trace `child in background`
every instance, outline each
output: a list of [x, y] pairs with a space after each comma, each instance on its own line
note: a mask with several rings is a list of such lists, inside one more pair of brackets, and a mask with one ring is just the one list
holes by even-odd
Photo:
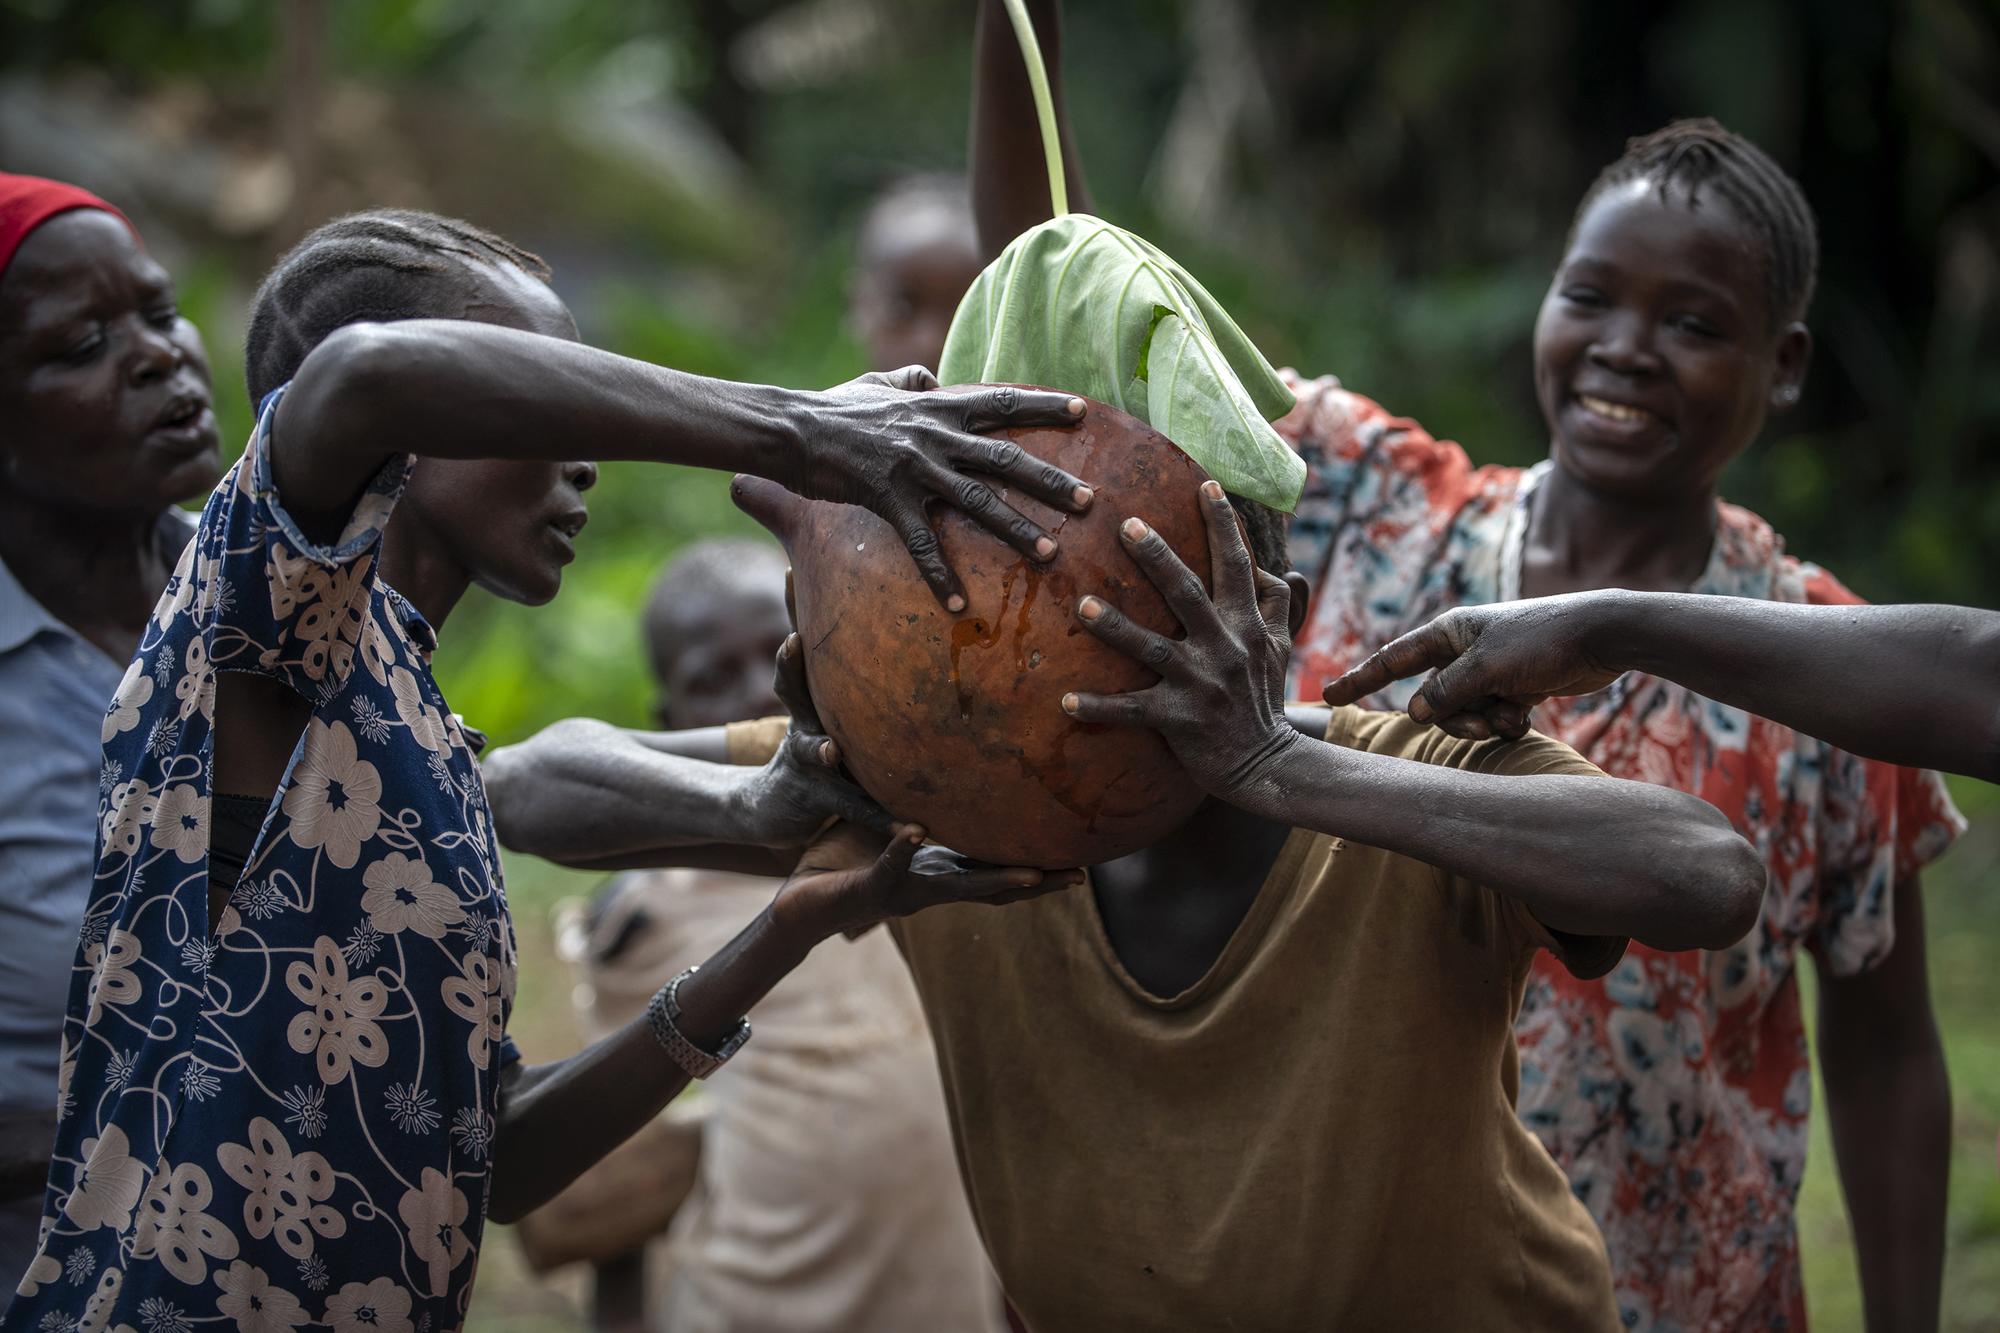
[[911, 175], [890, 186], [871, 204], [860, 229], [849, 303], [849, 321], [874, 368], [886, 371], [915, 364], [935, 372], [950, 325], [964, 294], [983, 267], [964, 179], [951, 174]]
[[[699, 1141], [698, 1182], [646, 1267], [638, 1254], [598, 1267], [595, 1318], [600, 1329], [671, 1329], [678, 1333], [882, 1333], [979, 1332], [999, 1329], [999, 1301], [957, 1177], [934, 1055], [915, 992], [886, 931], [823, 945], [764, 999], [752, 1014], [758, 1038], [690, 1104], [698, 1114], [666, 1118], [664, 1132]], [[783, 552], [764, 542], [711, 539], [688, 548], [661, 570], [646, 607], [644, 632], [664, 729], [715, 727], [779, 712], [769, 663], [789, 633]], [[768, 901], [776, 886], [771, 878], [710, 870], [672, 869], [628, 873], [608, 884], [588, 915], [577, 998], [585, 1034], [593, 1040], [631, 1020], [666, 979], [710, 954]], [[687, 1146], [635, 1136], [551, 1206], [571, 1217], [618, 1208], [628, 1192], [621, 1185], [686, 1157]]]

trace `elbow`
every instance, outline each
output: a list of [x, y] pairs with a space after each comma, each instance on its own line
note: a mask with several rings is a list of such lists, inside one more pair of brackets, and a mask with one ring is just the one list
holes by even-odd
[[1752, 846], [1729, 826], [1720, 815], [1711, 811], [1698, 827], [1690, 828], [1682, 839], [1680, 856], [1674, 858], [1677, 872], [1660, 887], [1662, 928], [1644, 941], [1653, 947], [1671, 950], [1698, 949], [1716, 951], [1727, 949], [1742, 939], [1757, 925], [1769, 872]]
[[1711, 949], [1727, 948], [1745, 937], [1755, 926], [1759, 918], [1769, 879], [1769, 870], [1750, 843], [1730, 829], [1716, 840], [1721, 844], [1715, 851], [1717, 892], [1720, 901], [1717, 913], [1717, 942], [1702, 946]]
[[533, 767], [532, 757], [523, 755], [523, 745], [498, 748], [482, 760], [480, 767], [488, 804], [498, 841], [507, 850], [528, 854], [537, 854], [527, 812], [531, 807], [526, 799], [526, 788], [530, 780], [526, 771]]
[[360, 322], [339, 327], [316, 344], [301, 363], [293, 383], [302, 389], [329, 400], [344, 400], [379, 387], [384, 380], [409, 363], [408, 334], [391, 324]]
[[497, 838], [504, 849], [557, 861], [568, 848], [561, 811], [565, 802], [550, 797], [575, 779], [575, 757], [601, 747], [607, 737], [616, 738], [618, 729], [595, 719], [575, 718], [558, 721], [520, 743], [496, 749], [481, 762], [481, 772]]

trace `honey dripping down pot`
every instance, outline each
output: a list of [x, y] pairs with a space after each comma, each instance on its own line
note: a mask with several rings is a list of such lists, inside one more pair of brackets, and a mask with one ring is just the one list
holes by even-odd
[[801, 499], [771, 482], [740, 476], [731, 490], [737, 504], [772, 531], [791, 557], [797, 618], [815, 707], [853, 779], [894, 816], [921, 823], [936, 841], [977, 860], [1052, 868], [1101, 863], [1155, 842], [1190, 815], [1203, 795], [1152, 730], [1078, 723], [1058, 707], [1066, 691], [1113, 693], [1145, 688], [1157, 678], [1147, 668], [1099, 643], [1073, 615], [1079, 597], [1099, 594], [1147, 629], [1178, 639], [1181, 627], [1118, 539], [1119, 524], [1135, 515], [1154, 527], [1190, 567], [1206, 577], [1209, 561], [1197, 490], [1208, 474], [1162, 435], [1119, 409], [1086, 399], [1086, 413], [1073, 428], [1013, 428], [997, 434], [1091, 484], [1096, 499], [1083, 515], [1064, 514], [1006, 487], [1000, 496], [1055, 536], [1059, 551], [1047, 564], [1027, 559], [956, 510], [934, 507], [933, 526], [965, 592], [967, 608], [953, 616], [932, 596], [896, 532], [867, 508]]

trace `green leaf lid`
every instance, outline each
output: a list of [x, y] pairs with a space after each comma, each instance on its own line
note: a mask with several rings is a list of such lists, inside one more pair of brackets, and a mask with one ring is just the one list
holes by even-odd
[[1068, 212], [1052, 102], [1031, 25], [1019, 0], [1006, 0], [1034, 89], [1057, 216], [1017, 236], [974, 282], [955, 314], [939, 367], [943, 384], [1006, 382], [1037, 384], [1098, 399], [1144, 420], [1180, 447], [1229, 491], [1289, 513], [1297, 503], [1305, 477], [1305, 464], [1268, 423], [1292, 409], [1295, 400], [1264, 357], [1217, 301], [1172, 258], [1140, 236], [1091, 215]]

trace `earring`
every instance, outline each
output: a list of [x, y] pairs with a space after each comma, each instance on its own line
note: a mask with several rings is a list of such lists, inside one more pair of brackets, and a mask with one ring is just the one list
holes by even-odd
[[1800, 389], [1795, 385], [1787, 385], [1781, 389], [1778, 396], [1780, 403], [1786, 406], [1794, 405], [1800, 397]]

